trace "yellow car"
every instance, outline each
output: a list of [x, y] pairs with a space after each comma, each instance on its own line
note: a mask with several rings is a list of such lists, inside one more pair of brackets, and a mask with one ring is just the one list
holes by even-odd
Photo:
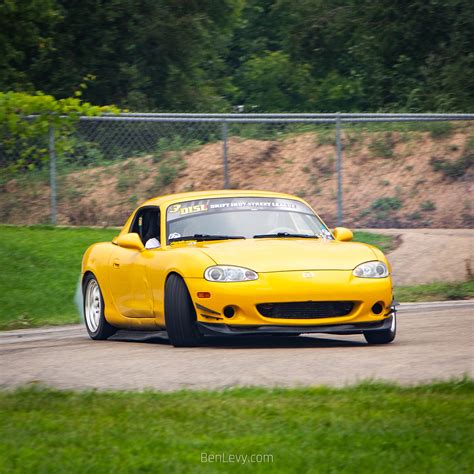
[[151, 199], [134, 211], [117, 237], [111, 242], [93, 244], [84, 254], [82, 266], [82, 284], [86, 327], [91, 339], [106, 339], [119, 329], [166, 330], [171, 343], [176, 346], [197, 346], [208, 335], [302, 334], [311, 333], [363, 334], [369, 343], [384, 344], [394, 340], [396, 331], [396, 314], [393, 297], [389, 263], [381, 251], [369, 245], [351, 242], [353, 232], [341, 227], [331, 231], [304, 200], [291, 195], [259, 191], [209, 191], [170, 195]]

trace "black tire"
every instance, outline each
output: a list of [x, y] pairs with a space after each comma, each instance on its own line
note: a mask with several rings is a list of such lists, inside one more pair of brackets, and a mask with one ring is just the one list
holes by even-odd
[[[83, 308], [84, 320], [87, 331], [91, 339], [96, 340], [105, 340], [117, 332], [118, 329], [108, 323], [105, 317], [104, 311], [105, 309], [102, 293], [98, 282], [95, 276], [90, 272], [85, 278], [83, 282]], [[86, 306], [88, 297], [88, 288], [92, 292], [92, 288], [97, 289], [96, 296], [100, 305], [98, 308], [98, 321], [93, 323], [90, 320], [86, 312], [87, 310]]]
[[177, 274], [173, 274], [168, 277], [165, 287], [165, 321], [167, 333], [171, 343], [176, 347], [192, 347], [197, 346], [203, 341], [203, 337], [199, 331], [196, 322], [196, 313], [188, 290], [184, 281]]
[[387, 344], [393, 342], [396, 336], [396, 315], [395, 312], [392, 316], [392, 326], [388, 329], [377, 331], [370, 331], [364, 332], [364, 336], [366, 340], [369, 344]]

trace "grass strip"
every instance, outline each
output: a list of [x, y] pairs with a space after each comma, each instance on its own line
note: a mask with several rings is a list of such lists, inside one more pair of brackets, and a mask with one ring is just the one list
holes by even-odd
[[[246, 472], [250, 469], [257, 472], [381, 472], [439, 473], [472, 472], [474, 465], [474, 381], [466, 378], [458, 381], [410, 387], [370, 382], [340, 389], [322, 387], [294, 389], [241, 388], [222, 391], [136, 392], [79, 392], [32, 388], [0, 393], [0, 472], [18, 473], [149, 472]], [[203, 457], [219, 454], [228, 460], [230, 455], [248, 456], [246, 464], [235, 462], [202, 462]], [[266, 462], [250, 463], [251, 455], [266, 455]]]
[[396, 297], [399, 302], [412, 302], [431, 301], [456, 300], [474, 298], [474, 280], [467, 280], [469, 281], [447, 283], [437, 282], [428, 284], [409, 286], [399, 286], [395, 288], [395, 293]]
[[372, 245], [379, 248], [382, 252], [387, 253], [395, 249], [397, 245], [397, 238], [391, 235], [384, 235], [370, 232], [360, 231], [354, 231], [354, 241], [361, 242]]
[[4, 329], [79, 322], [74, 302], [74, 295], [80, 276], [82, 255], [91, 243], [110, 240], [119, 232], [115, 229], [73, 228], [66, 228], [43, 226], [0, 226], [0, 300], [0, 328]]

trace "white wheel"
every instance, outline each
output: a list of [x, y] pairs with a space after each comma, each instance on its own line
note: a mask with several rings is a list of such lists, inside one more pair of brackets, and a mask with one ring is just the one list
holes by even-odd
[[96, 332], [99, 325], [102, 307], [100, 291], [99, 287], [95, 279], [91, 279], [88, 284], [86, 289], [85, 300], [85, 318], [88, 328], [92, 333]]
[[83, 284], [83, 289], [84, 315], [86, 327], [89, 335], [92, 339], [99, 340], [105, 340], [116, 332], [116, 328], [109, 324], [105, 318], [104, 307], [104, 302], [99, 284], [92, 272], [86, 275]]

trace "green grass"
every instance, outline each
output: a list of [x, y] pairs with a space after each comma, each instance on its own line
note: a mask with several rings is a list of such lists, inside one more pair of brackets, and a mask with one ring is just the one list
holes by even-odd
[[[119, 473], [238, 472], [320, 472], [375, 473], [380, 472], [441, 473], [472, 472], [474, 465], [474, 380], [464, 379], [457, 381], [405, 388], [392, 385], [368, 382], [342, 389], [325, 388], [281, 389], [246, 388], [219, 391], [141, 392], [77, 392], [35, 388], [0, 393], [0, 472], [19, 473], [52, 473], [115, 472]], [[201, 463], [201, 453], [235, 455], [270, 454], [274, 462], [248, 464], [228, 463]]]
[[390, 235], [385, 235], [368, 232], [360, 231], [354, 231], [354, 241], [366, 243], [377, 247], [385, 253], [389, 252], [395, 248], [397, 244], [395, 237]]
[[409, 286], [400, 286], [395, 288], [395, 296], [399, 302], [435, 301], [446, 300], [456, 300], [468, 298], [474, 298], [474, 280], [459, 282], [447, 283], [439, 282], [421, 285]]
[[0, 325], [2, 329], [78, 322], [78, 316], [73, 300], [75, 291], [80, 275], [82, 254], [91, 243], [110, 240], [119, 232], [115, 229], [69, 228], [56, 228], [44, 226], [22, 227], [0, 226]]

